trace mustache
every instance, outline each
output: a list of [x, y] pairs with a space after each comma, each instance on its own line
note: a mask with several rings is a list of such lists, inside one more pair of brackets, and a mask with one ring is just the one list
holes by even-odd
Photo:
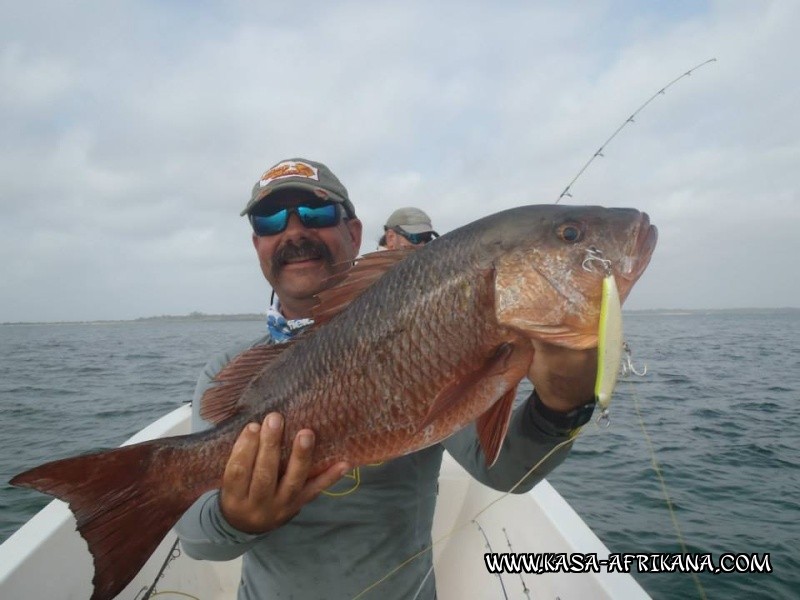
[[277, 275], [290, 260], [301, 259], [322, 259], [328, 267], [333, 267], [333, 256], [329, 248], [324, 243], [317, 241], [304, 239], [296, 243], [290, 241], [278, 249], [273, 256], [272, 265], [273, 275]]

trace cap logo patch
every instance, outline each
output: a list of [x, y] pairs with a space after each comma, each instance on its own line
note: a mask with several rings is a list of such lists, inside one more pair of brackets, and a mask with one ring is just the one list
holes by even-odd
[[304, 162], [286, 161], [273, 167], [263, 174], [260, 180], [260, 187], [264, 187], [277, 180], [290, 177], [301, 177], [319, 181], [318, 169]]

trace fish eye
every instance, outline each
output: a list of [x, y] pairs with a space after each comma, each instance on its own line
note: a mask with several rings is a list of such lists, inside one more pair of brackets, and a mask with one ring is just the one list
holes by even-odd
[[568, 222], [560, 225], [557, 229], [557, 234], [560, 239], [568, 243], [575, 243], [579, 241], [583, 238], [583, 228], [577, 223]]

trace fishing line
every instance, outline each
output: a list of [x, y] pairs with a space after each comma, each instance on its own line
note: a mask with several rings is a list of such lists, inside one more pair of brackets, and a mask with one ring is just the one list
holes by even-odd
[[[675, 510], [668, 491], [666, 482], [657, 459], [652, 441], [647, 430], [640, 410], [639, 399], [634, 386], [631, 386], [634, 400], [634, 406], [641, 430], [647, 445], [650, 456], [651, 464], [658, 478], [663, 496], [666, 504], [683, 553], [688, 555], [688, 549], [679, 524]], [[705, 592], [698, 575], [695, 571], [691, 571], [691, 575], [702, 600], [708, 599]]]
[[166, 590], [154, 593], [152, 596], [158, 596], [163, 594], [183, 596], [192, 600], [202, 600], [198, 596], [175, 590]]
[[350, 472], [343, 477], [351, 478], [355, 481], [350, 488], [344, 491], [338, 492], [332, 492], [324, 489], [321, 494], [331, 497], [344, 497], [356, 491], [360, 486], [361, 480], [360, 471], [360, 467], [356, 467]]
[[716, 58], [711, 58], [695, 66], [670, 82], [655, 93], [629, 116], [614, 132], [597, 150], [578, 172], [561, 193], [555, 203], [558, 204], [562, 197], [567, 196], [572, 197], [570, 191], [571, 187], [596, 158], [603, 156], [602, 152], [606, 147], [621, 131], [627, 125], [634, 122], [634, 118], [659, 95], [664, 95], [667, 89], [685, 77], [689, 76], [695, 71], [707, 64], [716, 61]]
[[574, 429], [571, 436], [556, 445], [521, 477], [511, 488], [492, 501], [479, 511], [471, 518], [453, 526], [449, 531], [438, 538], [429, 545], [411, 556], [364, 589], [351, 600], [357, 600], [387, 580], [406, 566], [433, 549], [433, 548], [473, 523], [477, 524], [476, 519], [496, 504], [514, 492], [532, 474], [557, 451], [566, 445], [575, 441], [579, 435], [585, 435]]

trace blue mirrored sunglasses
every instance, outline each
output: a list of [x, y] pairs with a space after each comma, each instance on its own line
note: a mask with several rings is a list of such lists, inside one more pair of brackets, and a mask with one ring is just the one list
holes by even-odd
[[250, 220], [253, 230], [258, 237], [275, 235], [284, 231], [287, 227], [290, 213], [297, 215], [304, 227], [314, 229], [332, 227], [340, 223], [342, 212], [338, 204], [333, 203], [313, 206], [301, 205], [280, 209], [268, 214], [250, 214]]
[[398, 227], [393, 230], [402, 236], [409, 241], [412, 245], [426, 244], [433, 240], [435, 236], [434, 232], [416, 233], [410, 233], [405, 231], [401, 228]]

